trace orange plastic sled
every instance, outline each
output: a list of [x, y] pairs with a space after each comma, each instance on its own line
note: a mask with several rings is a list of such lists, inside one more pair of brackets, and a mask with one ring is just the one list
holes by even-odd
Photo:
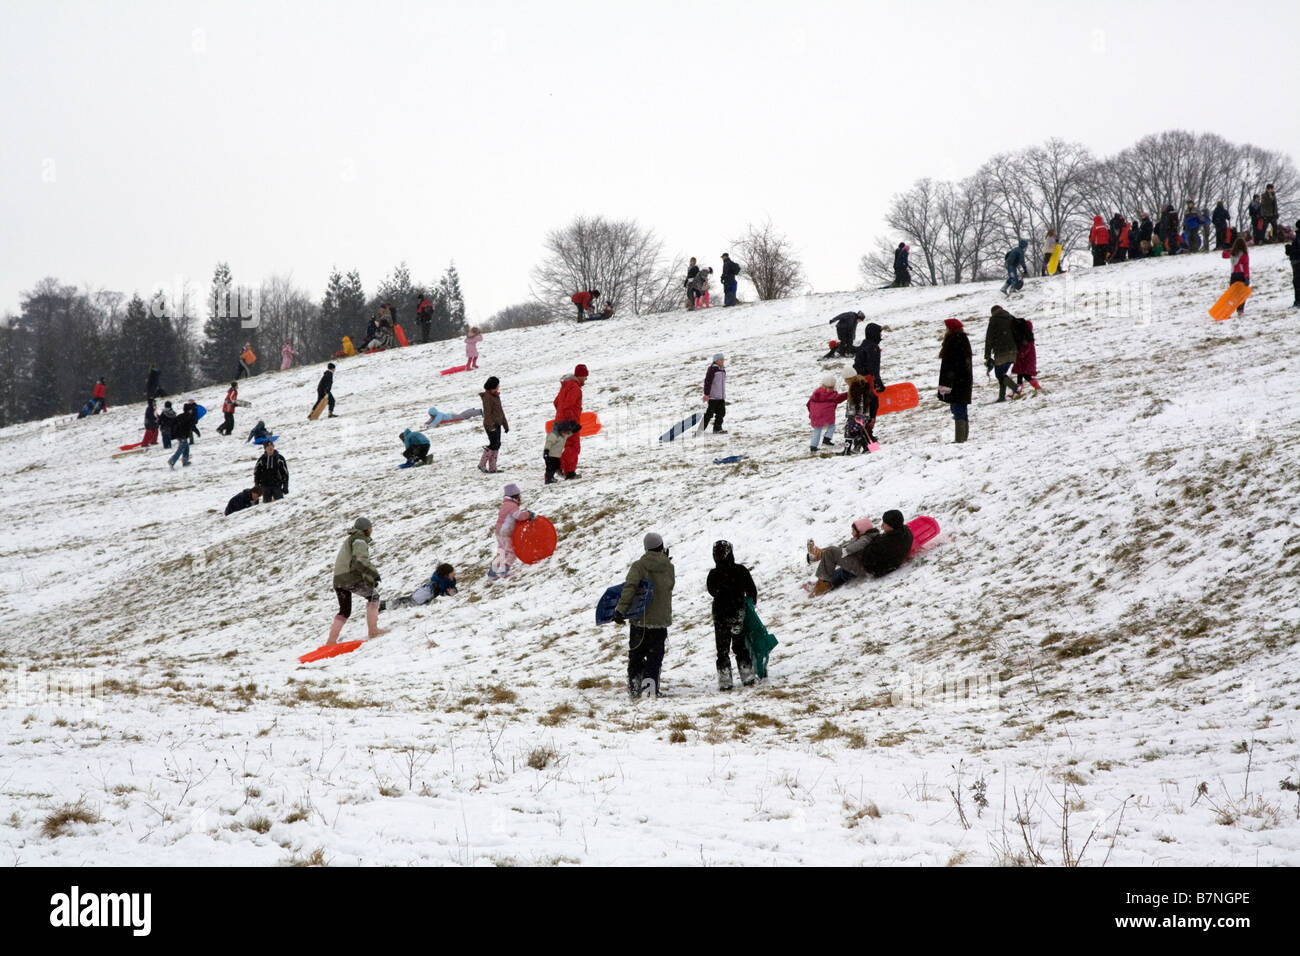
[[405, 332], [399, 324], [394, 324], [394, 332], [401, 348], [409, 345]]
[[346, 642], [341, 642], [331, 645], [327, 644], [297, 658], [300, 663], [308, 663], [352, 652], [362, 645], [363, 641], [357, 640]]
[[257, 358], [254, 352], [250, 349], [245, 349], [241, 354], [241, 359], [248, 365], [255, 364]]
[[522, 563], [530, 565], [551, 556], [554, 552], [557, 544], [557, 533], [552, 523], [545, 516], [538, 516], [533, 520], [517, 523], [512, 534], [512, 544], [515, 554]]
[[[589, 437], [601, 432], [602, 426], [595, 412], [582, 412], [579, 422], [580, 426], [579, 437]], [[552, 429], [555, 423], [554, 419], [545, 422], [545, 430], [548, 434]]]
[[1217, 321], [1226, 320], [1248, 299], [1252, 292], [1251, 287], [1241, 282], [1234, 282], [1228, 289], [1209, 310], [1210, 316]]
[[878, 393], [879, 406], [877, 414], [882, 415], [893, 412], [914, 408], [919, 404], [919, 395], [917, 389], [913, 383], [904, 382], [887, 386], [883, 393]]

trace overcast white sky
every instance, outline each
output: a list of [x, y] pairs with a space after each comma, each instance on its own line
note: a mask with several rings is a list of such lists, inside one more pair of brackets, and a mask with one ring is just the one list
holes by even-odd
[[[0, 46], [0, 311], [17, 311], [20, 293], [45, 276], [131, 293], [188, 276], [205, 293], [216, 261], [228, 260], [239, 284], [286, 271], [318, 298], [331, 265], [359, 269], [368, 292], [403, 258], [419, 280], [436, 279], [454, 257], [473, 320], [525, 298], [544, 234], [579, 212], [636, 218], [665, 237], [669, 252], [715, 260], [747, 223], [768, 217], [794, 241], [816, 290], [852, 288], [890, 196], [922, 176], [965, 177], [993, 152], [1061, 135], [1107, 154], [1150, 132], [1181, 126], [1300, 155], [1300, 111], [1294, 103], [1300, 4], [1292, 2], [1089, 2], [1017, 4], [927, 0], [923, 2], [465, 2], [4, 2]], [[1249, 65], [1256, 56], [1272, 65], [1258, 73]]]

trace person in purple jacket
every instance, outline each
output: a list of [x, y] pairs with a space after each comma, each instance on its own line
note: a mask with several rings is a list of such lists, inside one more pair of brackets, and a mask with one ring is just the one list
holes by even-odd
[[698, 432], [703, 432], [711, 420], [713, 421], [713, 432], [718, 435], [727, 433], [722, 426], [725, 415], [725, 381], [726, 375], [724, 354], [716, 353], [706, 372], [703, 388], [703, 399], [707, 404], [706, 410], [698, 428]]

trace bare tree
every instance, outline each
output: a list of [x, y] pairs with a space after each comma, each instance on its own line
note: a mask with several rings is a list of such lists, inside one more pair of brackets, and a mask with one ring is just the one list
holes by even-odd
[[[925, 178], [920, 180], [910, 189], [893, 197], [886, 218], [887, 225], [908, 240], [915, 251], [919, 251], [928, 281], [923, 280], [921, 284], [941, 284], [941, 272], [938, 254], [942, 227], [942, 219], [937, 197], [938, 187], [931, 179]], [[890, 274], [892, 278], [892, 251]]]
[[759, 299], [764, 301], [788, 297], [802, 290], [806, 283], [801, 262], [795, 258], [789, 240], [775, 229], [769, 219], [760, 227], [748, 224], [746, 235], [729, 244], [739, 252], [739, 261], [744, 263], [746, 274], [754, 286]]
[[556, 318], [569, 311], [569, 299], [576, 290], [599, 289], [605, 302], [621, 310], [642, 314], [668, 311], [679, 307], [681, 296], [677, 274], [684, 271], [681, 260], [664, 261], [662, 242], [652, 230], [642, 228], [633, 220], [611, 220], [601, 216], [578, 216], [568, 226], [548, 233], [544, 244], [548, 255], [533, 269], [533, 294]]
[[531, 301], [509, 306], [499, 311], [487, 319], [484, 325], [487, 329], [501, 330], [527, 327], [550, 323], [554, 319], [548, 308], [539, 302]]

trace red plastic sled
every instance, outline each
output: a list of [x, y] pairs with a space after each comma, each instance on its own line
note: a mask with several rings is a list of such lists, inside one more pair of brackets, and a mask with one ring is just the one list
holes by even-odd
[[461, 372], [468, 370], [469, 368], [468, 364], [455, 366], [442, 370], [440, 374], [445, 375]]
[[531, 565], [552, 555], [557, 545], [557, 534], [552, 523], [545, 516], [539, 516], [532, 520], [517, 523], [512, 534], [512, 545], [516, 555], [523, 564]]
[[878, 415], [914, 408], [919, 404], [919, 392], [913, 383], [904, 382], [891, 385], [877, 395], [879, 404]]
[[312, 651], [299, 657], [299, 663], [308, 663], [352, 652], [362, 645], [363, 641], [355, 640], [347, 642], [341, 642], [331, 645], [323, 645]]
[[938, 535], [940, 529], [936, 520], [928, 516], [919, 516], [906, 523], [913, 536], [912, 546], [908, 557], [916, 554], [922, 547]]
[[[578, 433], [579, 437], [589, 437], [601, 432], [602, 426], [595, 412], [583, 412], [579, 418], [580, 429]], [[552, 429], [555, 423], [554, 419], [545, 422], [545, 430], [548, 434]]]
[[1230, 317], [1240, 305], [1248, 299], [1252, 292], [1252, 288], [1244, 283], [1236, 282], [1231, 284], [1229, 288], [1209, 310], [1210, 316], [1217, 321], [1223, 321]]
[[405, 333], [400, 324], [394, 324], [394, 333], [399, 343], [400, 347], [407, 347], [409, 344]]
[[144, 441], [120, 446], [120, 451], [126, 451], [139, 448], [143, 446], [143, 442]]

